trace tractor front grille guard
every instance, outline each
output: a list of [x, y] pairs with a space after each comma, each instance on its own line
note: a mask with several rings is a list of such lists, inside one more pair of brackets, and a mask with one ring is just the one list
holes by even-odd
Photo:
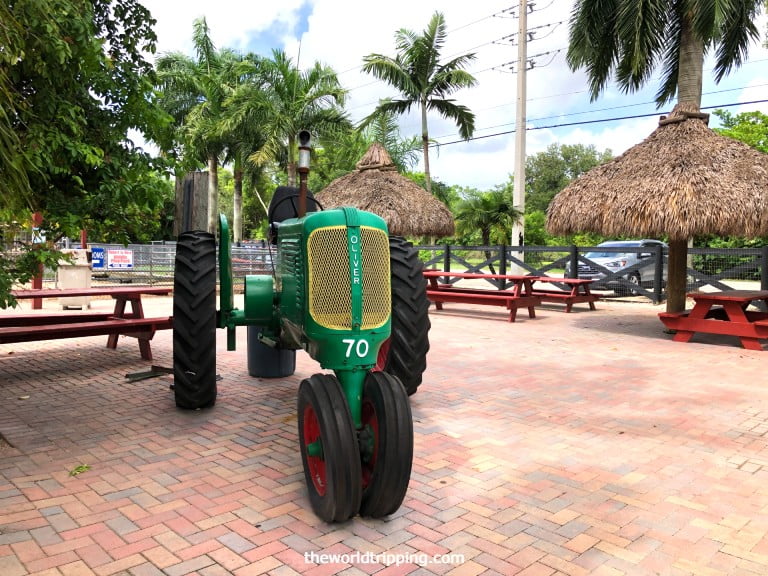
[[[309, 274], [309, 312], [316, 324], [330, 329], [343, 330], [353, 330], [352, 295], [352, 283], [356, 280], [351, 277], [350, 254], [348, 239], [348, 230], [346, 226], [332, 226], [314, 230], [307, 240], [307, 251]], [[360, 228], [360, 245], [362, 284], [362, 323], [359, 329], [368, 330], [380, 327], [388, 321], [391, 311], [391, 285], [389, 261], [389, 240], [387, 234], [381, 229], [364, 226]]]

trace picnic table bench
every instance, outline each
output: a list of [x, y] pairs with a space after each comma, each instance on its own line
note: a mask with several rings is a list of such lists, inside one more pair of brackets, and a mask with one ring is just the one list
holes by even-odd
[[[72, 289], [45, 289], [15, 290], [11, 292], [16, 299], [59, 298], [85, 296], [111, 296], [116, 302], [112, 313], [57, 313], [53, 314], [31, 313], [10, 315], [0, 313], [0, 344], [81, 337], [99, 335], [108, 335], [107, 347], [115, 350], [120, 335], [138, 338], [141, 357], [146, 360], [152, 360], [150, 342], [157, 330], [172, 328], [172, 316], [145, 317], [141, 299], [143, 295], [168, 295], [173, 288], [150, 286], [105, 286], [103, 287]], [[126, 313], [126, 306], [129, 302], [132, 310]]]
[[[509, 322], [515, 322], [518, 308], [528, 308], [529, 318], [535, 318], [535, 306], [541, 305], [541, 298], [532, 294], [532, 284], [534, 277], [528, 276], [449, 272], [434, 270], [424, 270], [424, 276], [429, 282], [426, 292], [428, 299], [436, 305], [436, 309], [441, 310], [443, 303], [448, 302], [505, 306], [509, 311]], [[441, 282], [440, 278], [448, 280], [452, 278], [457, 281], [461, 279], [488, 279], [502, 280], [511, 286], [501, 289], [491, 289], [460, 287], [451, 282]]]
[[[599, 300], [599, 296], [591, 293], [590, 289], [591, 279], [566, 278], [543, 276], [534, 277], [532, 294], [539, 297], [542, 301], [549, 302], [566, 303], [566, 312], [571, 312], [572, 308], [575, 303], [588, 303], [590, 310], [596, 310], [595, 301]], [[538, 282], [543, 283], [555, 284], [555, 288], [545, 288], [534, 285]], [[558, 285], [564, 286], [564, 289], [559, 289]]]
[[696, 332], [735, 336], [739, 338], [743, 349], [763, 350], [760, 340], [768, 338], [768, 313], [756, 310], [747, 310], [748, 306], [756, 301], [768, 304], [768, 290], [725, 290], [716, 292], [691, 292], [686, 295], [695, 301], [693, 309], [675, 313], [663, 312], [658, 314], [665, 326], [676, 331], [673, 340], [679, 342], [689, 342]]

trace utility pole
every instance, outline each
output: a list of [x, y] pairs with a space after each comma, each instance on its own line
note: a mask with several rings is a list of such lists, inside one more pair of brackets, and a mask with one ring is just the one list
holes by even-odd
[[[516, 113], [514, 181], [513, 202], [514, 207], [523, 215], [525, 209], [525, 175], [526, 147], [526, 82], [527, 60], [527, 0], [520, 0], [518, 30], [517, 88]], [[524, 242], [524, 224], [522, 219], [512, 226], [511, 246], [522, 246]], [[524, 260], [524, 254], [521, 250], [517, 255], [520, 260]]]

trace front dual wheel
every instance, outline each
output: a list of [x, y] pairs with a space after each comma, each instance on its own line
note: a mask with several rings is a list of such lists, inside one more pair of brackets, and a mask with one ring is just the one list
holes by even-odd
[[336, 377], [328, 374], [317, 374], [301, 382], [298, 395], [298, 420], [300, 447], [310, 502], [315, 513], [325, 522], [342, 522], [359, 513], [363, 516], [378, 517], [389, 515], [398, 509], [404, 499], [410, 477], [413, 453], [413, 431], [410, 407], [404, 388], [398, 379], [386, 373], [371, 373], [366, 376], [362, 401], [362, 428], [355, 430], [347, 401]]
[[385, 372], [369, 372], [365, 382], [362, 403], [362, 427], [360, 433], [360, 444], [363, 490], [360, 515], [378, 518], [392, 514], [399, 508], [405, 496], [410, 478], [413, 453], [413, 430], [411, 409], [405, 390], [397, 378]]

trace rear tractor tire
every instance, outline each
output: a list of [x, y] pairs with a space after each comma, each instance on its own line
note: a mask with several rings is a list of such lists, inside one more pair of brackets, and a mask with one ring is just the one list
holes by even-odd
[[426, 358], [430, 347], [428, 335], [431, 325], [428, 313], [429, 309], [429, 301], [426, 294], [426, 281], [423, 276], [423, 264], [418, 256], [418, 251], [402, 237], [389, 237], [390, 249], [392, 315], [390, 338], [382, 345], [376, 367], [376, 371], [383, 371], [398, 377], [409, 396], [414, 394], [422, 382], [422, 377], [427, 365]]
[[183, 232], [178, 238], [175, 262], [173, 308], [173, 361], [175, 402], [178, 407], [188, 409], [198, 409], [214, 406], [217, 396], [216, 373], [216, 248], [214, 236], [205, 231]]

